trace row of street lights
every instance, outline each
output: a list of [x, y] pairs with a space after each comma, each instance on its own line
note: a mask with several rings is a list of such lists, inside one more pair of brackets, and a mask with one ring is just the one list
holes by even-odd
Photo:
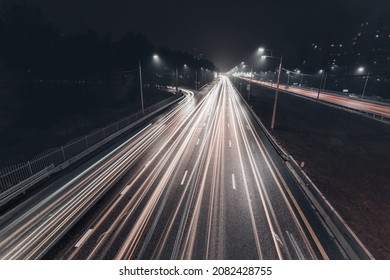
[[[141, 60], [142, 60], [140, 57], [139, 62], [139, 70], [138, 68], [139, 74], [140, 90], [141, 104], [142, 114], [144, 114], [144, 106], [143, 87], [142, 69]], [[178, 92], [178, 85], [179, 81], [178, 68], [176, 64], [175, 71], [175, 90], [177, 94]], [[199, 85], [198, 78], [198, 70], [196, 67], [195, 72], [195, 89], [197, 90]], [[155, 54], [152, 57], [154, 62], [157, 63], [161, 60], [160, 59], [159, 55]], [[203, 67], [200, 68], [201, 72], [201, 84], [203, 84], [203, 71], [209, 71], [208, 69], [204, 69]], [[186, 63], [185, 65], [184, 63], [184, 69], [189, 69], [189, 68]]]
[[[141, 58], [139, 58], [139, 73], [140, 87], [141, 103], [142, 114], [144, 115], [144, 105], [143, 90], [142, 73]], [[159, 61], [159, 56], [156, 54], [153, 55], [153, 60], [155, 61]], [[177, 87], [176, 90], [177, 92]]]
[[[256, 51], [261, 55], [261, 59], [271, 58], [279, 60], [279, 64], [278, 71], [277, 82], [274, 100], [271, 125], [271, 129], [274, 129], [276, 120], [276, 115], [279, 89], [280, 85], [280, 77], [282, 69], [283, 55], [281, 51], [277, 51], [269, 49], [261, 48]], [[318, 74], [321, 74], [321, 78], [320, 83], [318, 88], [317, 99], [318, 100], [320, 96], [320, 92], [325, 90], [325, 86], [327, 79], [327, 74], [324, 70], [320, 70]], [[291, 71], [296, 74], [301, 74], [301, 80], [300, 85], [302, 85], [303, 81], [304, 74], [299, 71], [300, 70], [292, 71], [286, 70], [287, 75], [287, 89], [289, 85], [290, 75]], [[248, 100], [250, 99], [251, 87], [253, 72], [253, 68], [251, 68], [249, 77], [248, 96]], [[365, 93], [370, 73], [366, 74], [365, 82], [362, 94], [363, 99]], [[360, 66], [357, 70], [358, 73], [365, 73], [365, 68]], [[240, 62], [242, 67], [246, 67], [244, 62]], [[237, 70], [238, 68], [236, 67], [232, 70]]]
[[[263, 59], [270, 58], [274, 59], [278, 59], [279, 61], [278, 73], [276, 90], [275, 94], [273, 110], [271, 124], [271, 129], [274, 129], [275, 125], [276, 114], [278, 98], [278, 95], [280, 83], [280, 77], [282, 68], [283, 56], [282, 52], [263, 48], [259, 48], [258, 51], [261, 55], [262, 60]], [[267, 56], [266, 53], [270, 53]]]

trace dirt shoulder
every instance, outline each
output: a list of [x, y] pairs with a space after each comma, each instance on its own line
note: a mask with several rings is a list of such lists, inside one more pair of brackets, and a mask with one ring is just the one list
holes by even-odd
[[[390, 259], [390, 126], [364, 117], [281, 92], [279, 96], [275, 129], [272, 133], [285, 149], [299, 162], [305, 162], [305, 170], [310, 177], [374, 256], [378, 259]], [[274, 97], [274, 90], [252, 85], [251, 97], [249, 103], [267, 127], [270, 127]], [[243, 96], [247, 99], [247, 92], [243, 92]]]

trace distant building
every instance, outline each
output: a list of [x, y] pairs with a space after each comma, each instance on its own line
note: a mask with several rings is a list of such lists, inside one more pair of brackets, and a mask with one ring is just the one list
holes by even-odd
[[307, 56], [304, 64], [305, 68], [312, 70], [320, 69], [323, 67], [330, 69], [339, 68], [351, 72], [359, 66], [363, 66], [367, 68], [370, 73], [384, 77], [390, 78], [390, 19], [386, 18], [382, 18], [375, 21], [364, 21], [357, 25], [351, 33], [344, 36], [345, 39], [341, 41], [334, 41], [323, 43], [319, 43], [313, 42], [307, 52]]

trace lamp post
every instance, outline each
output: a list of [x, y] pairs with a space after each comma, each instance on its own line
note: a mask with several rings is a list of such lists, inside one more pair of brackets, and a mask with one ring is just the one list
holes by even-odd
[[251, 90], [251, 86], [252, 78], [253, 68], [251, 68], [250, 76], [249, 83], [248, 98], [247, 98], [249, 102], [250, 98]]
[[[366, 76], [364, 85], [362, 94], [362, 98], [363, 100], [364, 96], [366, 89], [368, 81], [370, 75], [369, 71]], [[359, 67], [357, 70], [357, 72], [361, 73], [365, 72], [365, 68], [363, 67]]]
[[[271, 125], [271, 129], [274, 129], [275, 125], [276, 112], [277, 108], [278, 95], [280, 83], [280, 78], [282, 67], [283, 58], [283, 54], [279, 51], [275, 51], [267, 49], [261, 48], [259, 48], [259, 52], [263, 53], [263, 52], [267, 51], [271, 53], [271, 55], [262, 55], [262, 58], [268, 58], [266, 57], [277, 59], [280, 61], [278, 69], [278, 73], [276, 90], [275, 94], [273, 110], [272, 117]], [[274, 52], [280, 53], [278, 54], [281, 56], [274, 56]]]
[[280, 61], [278, 73], [277, 84], [276, 90], [274, 103], [273, 112], [272, 116], [271, 129], [274, 129], [275, 123], [276, 114], [277, 106], [278, 94], [280, 83], [280, 77], [282, 65], [282, 61], [283, 57], [281, 53], [280, 55]]
[[324, 72], [325, 71], [321, 70], [318, 72], [321, 74], [321, 78], [320, 83], [318, 89], [317, 100], [319, 100], [320, 93], [323, 79], [324, 79]]
[[[142, 113], [144, 116], [144, 106], [143, 89], [142, 72], [141, 59], [140, 57], [139, 62], [139, 75], [140, 85], [140, 89], [141, 103]], [[158, 60], [159, 58], [160, 57], [156, 54], [153, 55], [153, 60]]]
[[142, 113], [144, 116], [144, 108], [143, 91], [142, 74], [141, 59], [139, 59], [139, 71], [140, 87], [141, 103]]

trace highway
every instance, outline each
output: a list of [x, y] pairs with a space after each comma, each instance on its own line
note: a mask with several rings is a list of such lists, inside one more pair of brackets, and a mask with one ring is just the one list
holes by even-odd
[[[359, 99], [333, 94], [331, 94], [324, 92], [320, 92], [319, 100], [346, 107], [361, 111], [370, 113], [388, 118], [390, 118], [390, 106], [388, 105], [370, 102]], [[318, 90], [307, 89], [298, 87], [290, 86], [286, 89], [286, 85], [280, 83], [279, 89], [284, 91], [287, 90], [289, 92], [308, 97], [312, 98], [317, 99], [318, 94]], [[276, 84], [274, 83], [267, 82], [255, 80], [252, 79], [251, 82], [257, 84], [261, 84], [270, 87], [276, 88]], [[249, 81], [249, 78], [241, 78]]]
[[[228, 78], [223, 76], [209, 90], [195, 94], [188, 92], [185, 98], [170, 110], [151, 120], [122, 143], [81, 170], [73, 173], [72, 177], [60, 180], [54, 187], [46, 189], [0, 216], [0, 259], [35, 259], [43, 257], [46, 252], [61, 243], [51, 256], [58, 259], [345, 259], [346, 255], [301, 190], [282, 159], [268, 140]], [[87, 215], [87, 209], [99, 209]]]

